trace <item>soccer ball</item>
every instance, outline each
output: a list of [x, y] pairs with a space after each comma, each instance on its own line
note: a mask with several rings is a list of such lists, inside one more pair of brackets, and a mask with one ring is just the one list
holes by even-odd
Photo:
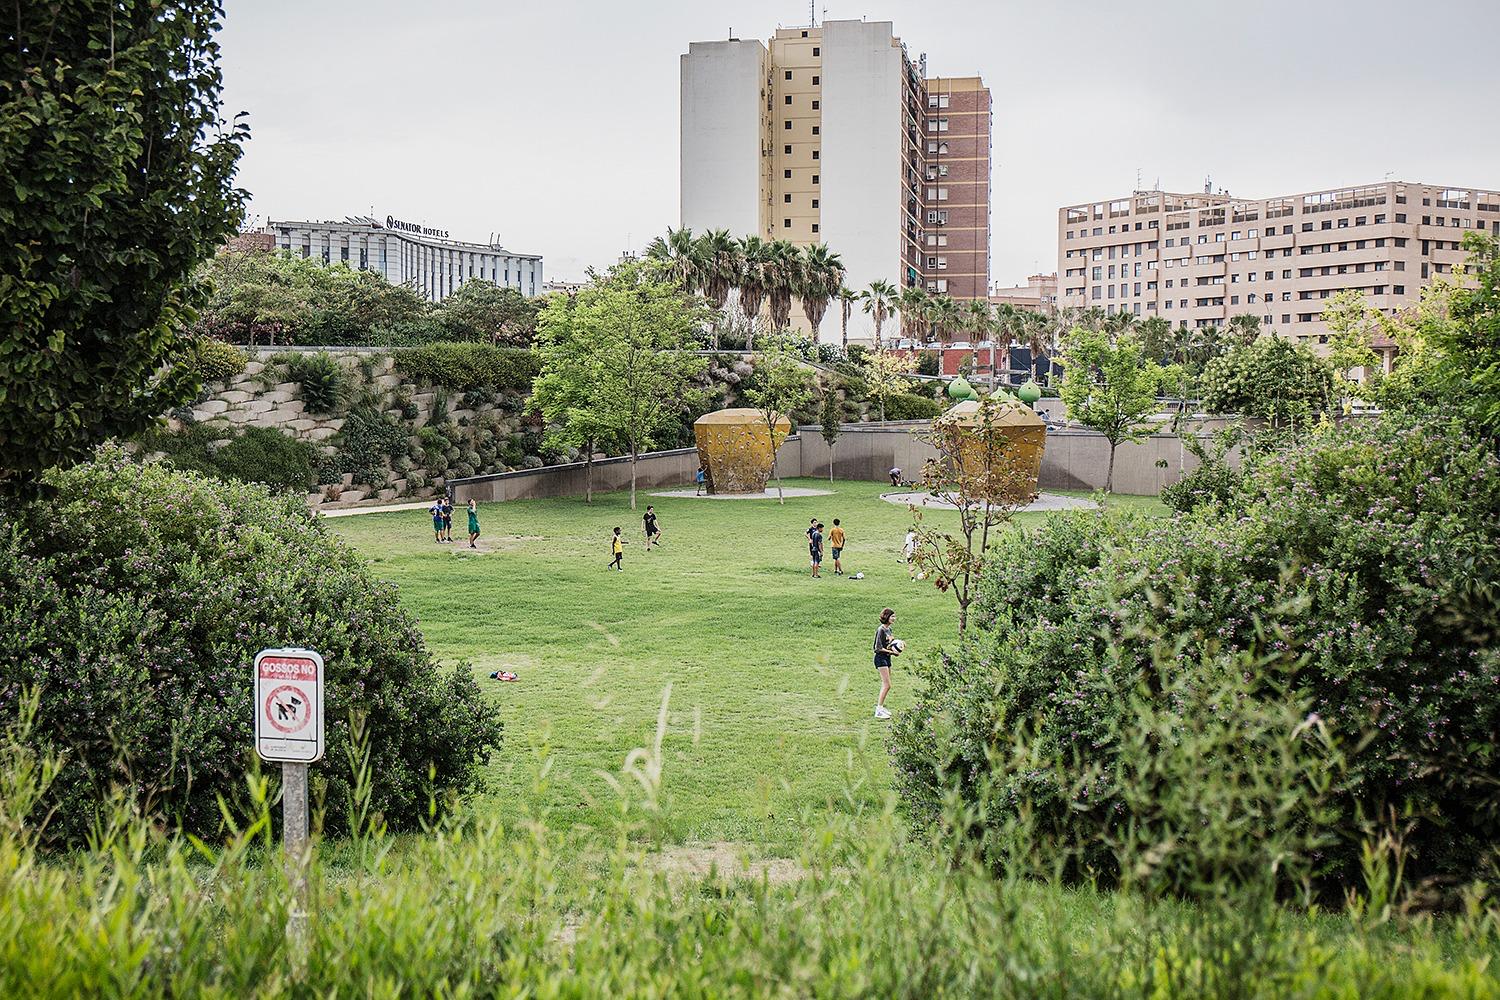
[[899, 654], [904, 651], [904, 641], [899, 639], [894, 639], [889, 643], [889, 647], [894, 653]]
[[926, 572], [919, 572], [915, 578], [920, 581], [926, 579]]
[[860, 580], [864, 579], [864, 575], [862, 571], [854, 574], [853, 579]]

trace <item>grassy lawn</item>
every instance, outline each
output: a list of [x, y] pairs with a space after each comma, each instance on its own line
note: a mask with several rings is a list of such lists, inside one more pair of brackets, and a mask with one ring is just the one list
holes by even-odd
[[[662, 834], [670, 839], [755, 842], [772, 851], [792, 847], [812, 814], [825, 809], [855, 812], [879, 805], [890, 785], [881, 723], [871, 717], [879, 681], [870, 660], [878, 613], [887, 604], [898, 611], [896, 634], [908, 641], [906, 664], [953, 637], [955, 602], [927, 584], [909, 582], [898, 556], [910, 515], [905, 508], [879, 500], [880, 484], [806, 479], [786, 484], [831, 490], [831, 495], [773, 501], [642, 497], [634, 513], [624, 493], [601, 495], [591, 506], [578, 499], [519, 501], [481, 506], [483, 553], [471, 554], [464, 543], [435, 544], [425, 511], [362, 515], [327, 522], [375, 563], [374, 571], [397, 583], [437, 656], [469, 661], [503, 708], [507, 744], [493, 765], [493, 809], [519, 814], [522, 796], [549, 812], [553, 827], [595, 823], [618, 806], [605, 775], [618, 775], [631, 750], [652, 745], [664, 694], [671, 685], [661, 782]], [[812, 516], [842, 520], [849, 537], [843, 565], [864, 580], [834, 577], [828, 558], [821, 581], [809, 578], [804, 532]], [[644, 552], [640, 517], [647, 501], [657, 506], [664, 547]], [[911, 678], [898, 659], [889, 706], [897, 714], [911, 701]], [[608, 536], [618, 524], [627, 539], [624, 573], [608, 571]], [[545, 746], [553, 767], [538, 791], [536, 762]], [[484, 676], [499, 668], [517, 671], [520, 683], [493, 682]], [[1155, 500], [1119, 497], [1119, 502], [1160, 510]], [[952, 512], [935, 512], [929, 519], [957, 521]], [[455, 536], [467, 526], [461, 510], [455, 518]]]

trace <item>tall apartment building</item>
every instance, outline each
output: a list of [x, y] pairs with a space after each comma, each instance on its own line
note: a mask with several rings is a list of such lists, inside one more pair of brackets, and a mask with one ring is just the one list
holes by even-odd
[[[846, 285], [861, 291], [878, 279], [900, 287], [917, 286], [963, 298], [984, 298], [988, 288], [991, 98], [979, 77], [927, 78], [924, 56], [913, 61], [889, 22], [827, 21], [823, 25], [778, 30], [769, 41], [735, 39], [691, 43], [681, 62], [681, 224], [693, 230], [724, 229], [737, 236], [753, 234], [803, 245], [822, 242], [839, 254], [847, 269]], [[859, 313], [851, 322], [851, 335], [868, 334], [870, 323]], [[836, 336], [840, 320], [833, 309], [823, 325], [823, 334]]]
[[1320, 319], [1324, 301], [1343, 289], [1360, 289], [1372, 307], [1390, 314], [1416, 302], [1421, 287], [1465, 262], [1460, 243], [1464, 231], [1479, 229], [1500, 234], [1500, 192], [1392, 181], [1378, 184], [1253, 200], [1235, 198], [1226, 193], [1181, 194], [1139, 190], [1129, 197], [1061, 208], [1058, 225], [1059, 306], [1095, 306], [1145, 317], [1160, 316], [1180, 326], [1223, 326], [1231, 316], [1248, 313], [1259, 317], [1265, 327], [1313, 346], [1327, 342], [1327, 329]]

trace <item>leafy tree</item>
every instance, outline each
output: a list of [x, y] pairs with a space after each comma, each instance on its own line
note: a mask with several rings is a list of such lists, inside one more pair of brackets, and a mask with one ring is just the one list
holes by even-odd
[[220, 5], [212, 0], [124, 1], [60, 0], [52, 3], [17, 3], [0, 50], [0, 295], [0, 491], [32, 490], [44, 468], [82, 460], [101, 440], [140, 433], [164, 411], [191, 400], [200, 387], [191, 363], [192, 338], [184, 333], [203, 297], [191, 274], [231, 234], [242, 215], [245, 194], [232, 185], [247, 127], [219, 118], [221, 85], [218, 42]]
[[1315, 355], [1307, 348], [1280, 337], [1272, 335], [1235, 348], [1225, 355], [1208, 362], [1202, 375], [1201, 394], [1203, 405], [1209, 412], [1223, 414], [1236, 413], [1265, 420], [1272, 429], [1294, 429], [1309, 424], [1314, 416], [1325, 411], [1332, 394], [1334, 373], [1328, 361]]
[[1105, 489], [1111, 492], [1117, 447], [1123, 442], [1144, 440], [1153, 425], [1147, 418], [1157, 411], [1156, 393], [1161, 379], [1161, 368], [1145, 361], [1140, 337], [1128, 332], [1110, 336], [1106, 331], [1081, 328], [1073, 329], [1063, 340], [1062, 355], [1065, 372], [1060, 392], [1070, 418], [1103, 434], [1110, 447]]
[[1372, 386], [1379, 379], [1380, 361], [1371, 346], [1372, 335], [1377, 325], [1361, 291], [1354, 289], [1345, 289], [1330, 298], [1321, 315], [1329, 331], [1328, 356], [1346, 398], [1357, 390], [1360, 382], [1353, 377], [1354, 369], [1363, 369], [1365, 381]]
[[[636, 465], [640, 452], [654, 446], [659, 435], [680, 423], [683, 410], [695, 404], [703, 395], [696, 383], [706, 361], [689, 351], [698, 345], [694, 335], [704, 316], [667, 267], [650, 260], [622, 262], [592, 281], [570, 302], [555, 299], [546, 306], [541, 319], [544, 364], [574, 362], [578, 383], [594, 395], [588, 410], [590, 427], [613, 435], [627, 449], [631, 459], [631, 509], [636, 507], [637, 478]], [[577, 346], [551, 354], [549, 344], [572, 343]]]
[[834, 476], [834, 452], [837, 441], [841, 433], [843, 416], [835, 386], [830, 382], [824, 389], [820, 411], [821, 436], [830, 448], [829, 479], [832, 483]]
[[592, 503], [592, 469], [595, 452], [616, 442], [617, 426], [612, 414], [606, 410], [607, 400], [596, 391], [592, 342], [579, 334], [579, 328], [570, 317], [576, 301], [568, 297], [558, 297], [549, 302], [541, 314], [535, 350], [539, 358], [540, 372], [534, 382], [529, 402], [530, 409], [541, 414], [547, 425], [546, 444], [553, 448], [577, 448], [584, 452], [586, 503]]
[[1500, 434], [1500, 240], [1489, 234], [1472, 231], [1464, 235], [1463, 246], [1470, 254], [1466, 271], [1473, 279], [1473, 284], [1458, 289], [1452, 295], [1452, 323], [1434, 328], [1435, 345], [1445, 356], [1449, 373], [1457, 384], [1453, 400], [1464, 407], [1475, 424], [1491, 436]]
[[839, 295], [845, 275], [845, 268], [838, 254], [831, 252], [825, 244], [815, 244], [803, 247], [797, 283], [797, 294], [800, 299], [804, 315], [809, 322], [812, 340], [817, 343], [820, 326], [831, 300]]
[[739, 304], [748, 322], [746, 349], [753, 349], [753, 338], [759, 319], [760, 309], [768, 294], [767, 267], [769, 256], [769, 244], [757, 236], [751, 235], [741, 239], [738, 260], [741, 269], [737, 281], [739, 292]]
[[449, 339], [464, 341], [480, 341], [502, 346], [529, 346], [535, 334], [537, 315], [542, 305], [538, 300], [527, 297], [517, 290], [478, 279], [468, 279], [438, 305], [433, 316]]
[[[756, 355], [751, 383], [744, 391], [745, 399], [758, 410], [768, 429], [774, 470], [776, 474], [779, 502], [784, 503], [782, 480], [776, 458], [786, 436], [795, 425], [792, 413], [806, 404], [812, 392], [808, 370], [798, 356], [778, 340]], [[792, 424], [786, 432], [780, 432], [778, 425], [783, 416]]]
[[1009, 521], [1018, 507], [1034, 499], [1035, 491], [1031, 473], [999, 420], [1008, 405], [993, 396], [983, 398], [972, 417], [949, 414], [935, 418], [927, 438], [940, 457], [925, 464], [921, 481], [922, 489], [958, 509], [958, 534], [926, 523], [921, 506], [910, 505], [917, 537], [914, 562], [939, 590], [952, 593], [958, 604], [958, 625], [960, 636], [967, 630], [969, 606], [977, 596], [992, 530]]
[[1249, 313], [1243, 313], [1231, 317], [1227, 325], [1225, 336], [1231, 344], [1244, 345], [1254, 342], [1261, 334], [1262, 328], [1262, 322], [1259, 316]]
[[797, 245], [785, 240], [774, 240], [767, 245], [766, 255], [762, 265], [768, 304], [773, 330], [778, 333], [786, 331], [790, 323], [790, 311], [792, 298], [799, 284], [802, 259]]
[[885, 407], [887, 399], [896, 393], [903, 392], [909, 383], [907, 376], [915, 370], [915, 360], [911, 355], [877, 349], [868, 353], [863, 360], [863, 374], [870, 396], [879, 402], [882, 422], [885, 420]]

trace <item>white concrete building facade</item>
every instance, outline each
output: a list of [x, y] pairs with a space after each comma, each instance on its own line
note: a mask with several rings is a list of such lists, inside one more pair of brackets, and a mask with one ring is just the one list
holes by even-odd
[[469, 279], [481, 279], [532, 297], [544, 291], [543, 263], [541, 255], [514, 253], [496, 244], [479, 244], [452, 240], [446, 231], [410, 224], [388, 215], [384, 221], [364, 216], [350, 216], [341, 222], [269, 221], [265, 230], [274, 236], [276, 248], [329, 264], [340, 262], [358, 270], [375, 270], [392, 283], [409, 285], [431, 302], [440, 302]]

